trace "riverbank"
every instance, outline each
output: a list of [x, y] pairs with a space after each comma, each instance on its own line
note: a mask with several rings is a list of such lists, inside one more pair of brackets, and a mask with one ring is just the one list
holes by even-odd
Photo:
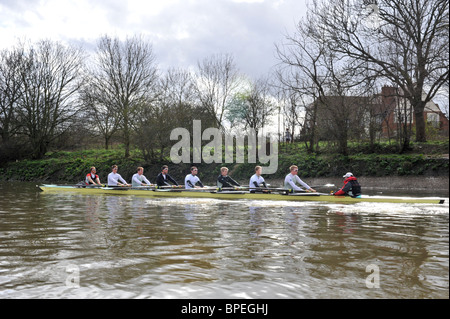
[[[281, 184], [284, 177], [288, 172], [288, 167], [293, 164], [298, 165], [302, 179], [313, 185], [331, 183], [338, 185], [342, 182], [341, 176], [348, 171], [352, 172], [366, 185], [374, 185], [378, 187], [397, 188], [438, 189], [448, 189], [449, 171], [449, 163], [448, 154], [437, 153], [419, 154], [370, 154], [358, 153], [351, 156], [345, 156], [333, 154], [308, 154], [294, 147], [285, 151], [281, 150], [278, 156], [278, 169], [275, 174], [263, 176], [273, 184]], [[25, 160], [7, 163], [0, 168], [0, 181], [29, 181], [43, 183], [76, 183], [84, 179], [91, 166], [96, 166], [101, 182], [106, 182], [111, 166], [115, 164], [119, 166], [119, 173], [129, 181], [139, 165], [145, 168], [145, 176], [154, 181], [162, 165], [169, 164], [170, 174], [180, 182], [184, 181], [184, 176], [189, 173], [190, 163], [171, 164], [170, 158], [157, 163], [147, 163], [142, 157], [139, 151], [132, 152], [130, 158], [124, 158], [122, 148], [112, 150], [104, 150], [100, 149], [68, 152], [58, 152], [48, 153], [42, 160]], [[198, 163], [199, 175], [203, 182], [210, 184], [214, 182], [220, 171], [220, 167], [226, 165], [230, 170], [230, 175], [243, 184], [247, 183], [249, 177], [253, 174], [255, 163], [214, 163], [210, 164]], [[395, 183], [391, 181], [394, 176], [404, 177], [407, 182]]]

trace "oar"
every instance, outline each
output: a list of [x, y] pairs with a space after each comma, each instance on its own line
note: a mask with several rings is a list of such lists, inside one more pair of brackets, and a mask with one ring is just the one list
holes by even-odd
[[311, 186], [311, 188], [324, 188], [331, 187], [335, 187], [335, 184], [327, 184], [323, 185]]
[[[158, 186], [154, 184], [150, 184], [152, 185], [145, 185], [135, 186], [131, 186], [132, 189], [154, 189], [152, 190], [161, 189], [183, 189], [183, 186], [179, 185], [179, 186], [174, 185], [166, 186]], [[113, 186], [116, 187], [123, 187], [121, 186]]]
[[80, 183], [73, 185], [69, 185], [72, 186], [79, 188], [98, 188], [105, 187], [105, 185], [101, 184], [102, 185], [92, 184], [87, 185], [83, 182], [80, 182]]
[[241, 186], [237, 186], [235, 187], [229, 187], [219, 188], [216, 190], [233, 190], [237, 191], [242, 190], [258, 190], [262, 191], [266, 190], [267, 191], [290, 192], [290, 190], [289, 189], [281, 188], [275, 188], [267, 187], [269, 188], [259, 187], [253, 187]]
[[127, 189], [133, 187], [130, 185], [107, 185], [107, 184], [102, 187], [112, 188], [125, 189]]
[[294, 195], [302, 195], [315, 196], [330, 195], [326, 193], [312, 192], [305, 190], [292, 190], [284, 188], [265, 188], [249, 187], [244, 186], [240, 187], [232, 187], [222, 188], [222, 190], [234, 190], [238, 191], [239, 190], [252, 189], [265, 191], [264, 190], [270, 191], [276, 193], [281, 193], [287, 195], [291, 194]]
[[155, 191], [160, 190], [187, 191], [207, 191], [214, 190], [217, 188], [196, 188], [188, 189], [181, 185], [176, 186], [176, 185], [165, 186], [149, 185], [147, 186], [140, 186], [132, 187], [132, 189], [152, 190]]
[[[222, 188], [224, 190], [239, 190], [250, 189], [259, 190], [264, 191], [262, 190], [276, 191], [294, 193], [316, 193], [318, 192], [313, 192], [306, 190], [303, 189], [299, 190], [294, 190], [283, 188], [275, 188], [267, 187], [269, 188], [259, 187], [251, 187], [243, 186], [237, 187], [238, 186], [234, 187]], [[327, 184], [328, 186], [326, 187], [332, 187], [333, 184]], [[323, 193], [320, 194], [324, 195]]]
[[217, 191], [217, 188], [215, 187], [204, 187], [200, 188], [183, 188], [182, 191], [197, 192], [206, 192]]
[[166, 186], [155, 186], [156, 189], [177, 189], [184, 188], [184, 186], [180, 185], [168, 185]]
[[167, 186], [147, 185], [149, 186], [136, 186], [131, 188], [133, 189], [152, 190], [156, 191], [157, 190], [165, 190], [184, 191], [208, 191], [215, 190], [217, 189], [212, 187], [196, 188], [186, 188], [182, 185], [176, 186], [177, 185]]

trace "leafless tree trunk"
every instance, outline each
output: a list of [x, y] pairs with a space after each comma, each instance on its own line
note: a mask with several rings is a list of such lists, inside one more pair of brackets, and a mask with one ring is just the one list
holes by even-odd
[[198, 71], [196, 75], [197, 93], [200, 101], [202, 105], [212, 116], [216, 118], [216, 123], [217, 127], [223, 129], [223, 121], [228, 103], [236, 91], [238, 84], [238, 72], [232, 55], [226, 54], [210, 56], [209, 57], [198, 63]]
[[312, 98], [311, 104], [306, 109], [310, 111], [307, 117], [308, 123], [306, 124], [311, 131], [314, 141], [317, 126], [320, 126], [321, 136], [328, 140], [333, 139], [338, 142], [340, 152], [345, 155], [348, 151], [347, 144], [349, 137], [349, 130], [354, 128], [357, 113], [362, 113], [362, 105], [355, 105], [355, 97], [351, 100], [348, 96], [363, 97], [367, 89], [364, 77], [354, 71], [354, 66], [351, 60], [341, 54], [335, 54], [324, 39], [324, 34], [318, 33], [314, 26], [313, 21], [309, 18], [298, 25], [297, 31], [294, 35], [286, 37], [287, 42], [277, 48], [277, 53], [281, 63], [278, 72], [278, 77], [283, 85], [295, 92]]
[[369, 142], [369, 147], [371, 152], [375, 152], [375, 146], [377, 138], [379, 138], [381, 134], [384, 117], [385, 112], [384, 111], [381, 104], [381, 98], [376, 90], [375, 85], [373, 91], [374, 92], [368, 94], [368, 106], [366, 110], [366, 114], [365, 121], [367, 127]]
[[157, 99], [152, 101], [144, 100], [139, 109], [140, 114], [136, 121], [138, 125], [136, 142], [143, 154], [145, 159], [151, 162], [161, 160], [167, 155], [167, 151], [174, 142], [170, 140], [171, 131], [177, 127], [186, 128], [191, 134], [191, 139], [193, 139], [193, 120], [202, 120], [202, 127], [208, 127], [216, 125], [216, 117], [211, 117], [208, 111], [204, 110], [197, 99], [197, 90], [195, 79], [189, 71], [181, 69], [169, 69], [166, 73], [162, 75], [157, 87], [158, 93]]
[[282, 109], [284, 120], [283, 126], [284, 130], [283, 140], [287, 141], [287, 137], [290, 137], [290, 143], [292, 143], [297, 133], [299, 134], [301, 139], [305, 141], [308, 152], [314, 152], [315, 143], [311, 144], [308, 144], [311, 140], [312, 133], [315, 132], [314, 127], [311, 127], [311, 123], [315, 124], [315, 121], [311, 121], [312, 109], [310, 107], [313, 100], [307, 94], [301, 94], [297, 89], [278, 84], [274, 84], [278, 87], [278, 100], [282, 105]]
[[395, 117], [397, 124], [396, 136], [398, 144], [400, 148], [400, 154], [410, 149], [410, 141], [412, 129], [413, 115], [413, 110], [408, 100], [404, 98], [398, 93], [398, 96], [396, 97], [397, 103], [395, 107]]
[[243, 124], [244, 129], [252, 129], [257, 137], [264, 127], [269, 124], [269, 117], [274, 114], [275, 106], [271, 98], [270, 87], [267, 79], [263, 78], [258, 79], [258, 80], [250, 82], [250, 87], [246, 91], [235, 94], [230, 102], [227, 106], [229, 112], [227, 119], [231, 122], [237, 124]]
[[85, 86], [80, 90], [80, 98], [82, 102], [84, 115], [85, 119], [84, 128], [94, 135], [99, 135], [103, 137], [105, 149], [109, 149], [110, 141], [119, 128], [120, 122], [120, 118], [114, 109], [107, 104], [105, 105], [105, 100], [100, 98], [99, 99], [98, 91], [95, 93], [88, 79]]
[[317, 103], [309, 101], [310, 102], [304, 102], [305, 108], [305, 114], [303, 124], [303, 128], [302, 130], [304, 135], [304, 139], [308, 152], [312, 153], [318, 150], [319, 139], [318, 132], [317, 119], [318, 121], [317, 115], [318, 111], [317, 107]]
[[151, 44], [139, 37], [128, 38], [123, 42], [116, 38], [111, 38], [108, 36], [103, 36], [99, 41], [94, 64], [89, 73], [89, 95], [94, 104], [106, 109], [104, 114], [116, 114], [117, 118], [111, 121], [110, 132], [114, 127], [115, 123], [119, 123], [125, 148], [125, 157], [129, 157], [130, 153], [131, 136], [139, 107], [145, 101], [152, 99], [155, 94], [155, 87], [157, 80], [157, 70]]
[[300, 98], [304, 101], [305, 115], [303, 126], [306, 128], [303, 131], [309, 141], [308, 151], [314, 152], [314, 146], [318, 140], [319, 129], [318, 128], [318, 119], [317, 115], [318, 101], [323, 101], [327, 93], [325, 92], [330, 75], [326, 61], [326, 57], [330, 51], [325, 42], [320, 40], [321, 36], [316, 34], [315, 30], [310, 28], [310, 17], [307, 17], [305, 21], [300, 21], [294, 34], [290, 35], [286, 35], [286, 42], [276, 46], [276, 50], [278, 58], [281, 62], [277, 71], [277, 77], [282, 85], [281, 89], [287, 90], [289, 96], [288, 111], [284, 113], [290, 118], [290, 129], [292, 132], [296, 115], [300, 110], [297, 109], [295, 101]]
[[50, 143], [58, 136], [70, 127], [70, 122], [79, 109], [78, 102], [75, 98], [80, 84], [80, 74], [83, 63], [83, 52], [79, 49], [71, 47], [66, 47], [59, 43], [43, 40], [24, 49], [24, 61], [21, 65], [19, 73], [22, 84], [22, 90], [18, 105], [18, 119], [23, 126], [23, 132], [29, 139], [32, 149], [32, 156], [39, 159], [45, 154]]
[[0, 134], [3, 143], [7, 143], [10, 139], [18, 130], [20, 126], [17, 120], [17, 104], [21, 96], [23, 84], [20, 78], [20, 69], [24, 62], [24, 54], [23, 47], [17, 47], [10, 50], [3, 50], [0, 54]]

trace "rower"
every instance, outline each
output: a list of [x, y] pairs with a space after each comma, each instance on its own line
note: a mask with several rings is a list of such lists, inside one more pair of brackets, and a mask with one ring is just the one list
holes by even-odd
[[178, 184], [168, 173], [168, 167], [167, 165], [163, 165], [161, 169], [161, 173], [159, 173], [156, 179], [156, 182], [157, 186], [161, 187], [162, 186], [173, 186], [169, 183], [171, 183], [174, 185], [178, 186]]
[[90, 169], [90, 173], [87, 174], [85, 179], [85, 183], [87, 186], [90, 185], [96, 185], [100, 186], [103, 184], [101, 184], [98, 176], [96, 173], [96, 168], [92, 166]]
[[144, 169], [143, 167], [138, 167], [137, 169], [137, 173], [133, 175], [132, 180], [132, 187], [149, 186], [153, 186], [149, 180], [143, 175]]
[[284, 185], [287, 190], [288, 188], [291, 192], [294, 191], [303, 191], [303, 189], [302, 189], [295, 184], [297, 183], [303, 186], [307, 191], [316, 192], [316, 191], [298, 177], [298, 168], [296, 165], [292, 165], [291, 167], [290, 165], [290, 174], [289, 174], [285, 177], [285, 181]]
[[196, 166], [192, 166], [190, 170], [192, 172], [186, 176], [185, 179], [185, 189], [199, 188], [204, 187], [204, 186], [197, 175], [198, 171], [198, 169]]
[[113, 165], [112, 167], [112, 171], [108, 176], [108, 186], [130, 186], [122, 177], [121, 175], [117, 173], [118, 169], [118, 167], [117, 165]]
[[228, 174], [228, 168], [226, 167], [222, 167], [221, 170], [221, 174], [218, 178], [217, 181], [217, 185], [219, 189], [225, 188], [227, 187], [240, 186], [236, 181], [226, 174]]
[[344, 180], [344, 186], [340, 189], [332, 194], [336, 196], [350, 196], [353, 198], [360, 198], [361, 194], [361, 187], [358, 181], [350, 171], [343, 176]]
[[255, 169], [255, 174], [250, 178], [249, 187], [251, 193], [259, 192], [264, 191], [262, 192], [266, 192], [268, 191], [263, 189], [268, 187], [267, 186], [263, 177], [261, 176], [262, 172], [262, 167], [260, 166], [256, 166]]

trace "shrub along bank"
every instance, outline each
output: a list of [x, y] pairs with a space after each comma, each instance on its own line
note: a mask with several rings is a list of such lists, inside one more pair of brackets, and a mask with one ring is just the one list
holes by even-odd
[[[172, 164], [169, 160], [159, 163], [147, 164], [138, 151], [132, 152], [130, 158], [124, 158], [122, 149], [117, 150], [95, 150], [48, 153], [44, 159], [38, 160], [25, 160], [7, 163], [0, 168], [0, 180], [21, 181], [31, 181], [47, 183], [76, 183], [84, 179], [91, 166], [95, 166], [102, 182], [106, 184], [107, 176], [111, 170], [111, 166], [115, 164], [119, 166], [119, 172], [126, 180], [130, 181], [138, 166], [142, 166], [145, 170], [144, 174], [153, 182], [160, 171], [160, 167], [165, 164], [169, 165], [171, 175], [181, 183], [189, 172], [190, 164]], [[296, 154], [278, 154], [278, 170], [275, 174], [265, 177], [269, 179], [282, 179], [289, 171], [289, 166], [295, 163], [299, 168], [301, 177], [339, 177], [349, 170], [358, 176], [449, 176], [449, 163], [448, 156], [415, 154], [358, 154], [350, 156], [345, 156], [329, 154], [308, 154], [301, 151]], [[253, 173], [256, 163], [233, 164], [225, 164], [230, 170], [230, 175], [237, 180], [246, 183], [248, 179]], [[199, 169], [199, 175], [203, 182], [213, 183], [219, 174], [222, 164], [208, 164], [202, 163], [197, 165]]]

